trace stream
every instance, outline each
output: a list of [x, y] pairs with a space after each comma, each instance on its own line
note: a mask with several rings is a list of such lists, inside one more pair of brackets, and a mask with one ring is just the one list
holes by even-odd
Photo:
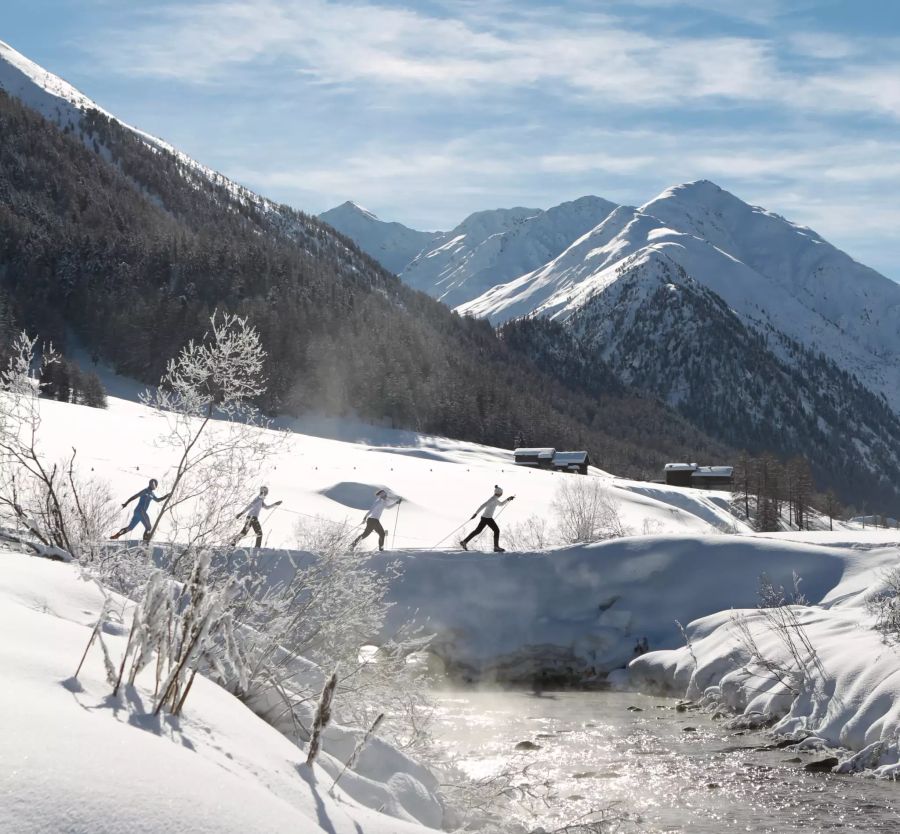
[[526, 692], [469, 689], [438, 692], [434, 735], [443, 756], [473, 779], [483, 781], [485, 795], [505, 791], [505, 819], [510, 831], [556, 830], [576, 820], [599, 819], [590, 813], [602, 808], [612, 821], [602, 831], [719, 833], [728, 832], [900, 832], [900, 785], [864, 777], [809, 773], [802, 766], [827, 757], [828, 753], [798, 753], [789, 749], [772, 749], [773, 742], [765, 733], [735, 730], [699, 711], [678, 712], [672, 699], [618, 692], [564, 692], [535, 694]]

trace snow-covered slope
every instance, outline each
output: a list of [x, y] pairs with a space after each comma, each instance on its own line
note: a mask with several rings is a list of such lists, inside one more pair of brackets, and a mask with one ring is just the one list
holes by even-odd
[[0, 40], [0, 88], [52, 121], [64, 124], [76, 122], [79, 117], [79, 110], [93, 109], [108, 115], [102, 108], [67, 82], [42, 68], [4, 42]]
[[[272, 497], [285, 503], [262, 520], [266, 535], [265, 544], [271, 547], [296, 547], [295, 526], [318, 517], [357, 525], [371, 505], [376, 488], [384, 486], [405, 499], [399, 511], [392, 509], [384, 516], [391, 548], [457, 547], [454, 529], [463, 527], [480, 503], [492, 493], [494, 484], [501, 484], [508, 495], [517, 496], [499, 519], [505, 529], [535, 517], [553, 520], [552, 504], [562, 481], [578, 477], [514, 466], [511, 451], [437, 437], [359, 426], [360, 442], [336, 440], [298, 432], [289, 435], [287, 446], [264, 475]], [[108, 411], [41, 400], [42, 426], [51, 460], [78, 449], [78, 458], [98, 476], [108, 480], [124, 499], [155, 476], [164, 490], [178, 462], [161, 450], [156, 440], [165, 427], [165, 418], [140, 404], [110, 397]], [[736, 523], [720, 493], [663, 486], [651, 497], [628, 488], [641, 485], [592, 468], [590, 478], [613, 490], [623, 524], [630, 532], [713, 533]], [[253, 497], [257, 485], [248, 484], [248, 500]], [[374, 548], [372, 537], [360, 549]], [[487, 533], [478, 544], [488, 547]]]
[[180, 165], [180, 174], [195, 185], [200, 182], [224, 189], [237, 205], [254, 207], [271, 230], [290, 237], [308, 249], [315, 249], [315, 236], [322, 231], [318, 223], [313, 229], [308, 218], [288, 207], [274, 202], [229, 179], [222, 174], [200, 163], [163, 140], [138, 129], [120, 120], [64, 80], [42, 68], [4, 42], [0, 41], [0, 88], [53, 123], [63, 127], [69, 125], [79, 128], [87, 111], [95, 111], [130, 131], [150, 148], [173, 156]]
[[389, 271], [398, 274], [421, 252], [426, 249], [441, 236], [441, 232], [427, 232], [414, 230], [399, 223], [382, 221], [376, 215], [354, 202], [348, 201], [321, 214], [319, 218], [351, 239], [365, 252], [376, 260]]
[[[3, 738], [0, 772], [0, 830], [17, 834], [69, 832], [156, 834], [167, 831], [215, 834], [326, 832], [330, 834], [424, 834], [440, 824], [441, 807], [434, 794], [435, 780], [409, 759], [409, 770], [396, 769], [402, 754], [369, 760], [368, 776], [350, 770], [333, 791], [329, 790], [347, 755], [346, 744], [339, 748], [343, 759], [324, 753], [312, 768], [305, 766], [306, 753], [223, 689], [198, 675], [181, 716], [153, 716], [155, 675], [146, 672], [113, 698], [101, 652], [96, 643], [77, 679], [72, 677], [105, 600], [101, 587], [80, 575], [78, 568], [0, 550], [0, 667], [4, 671], [0, 695], [0, 732]], [[128, 628], [112, 621], [104, 627], [103, 640], [116, 664], [125, 649]], [[114, 595], [115, 606], [130, 625], [128, 602]], [[353, 799], [353, 794], [369, 797], [368, 808]], [[404, 804], [428, 824], [416, 822]], [[416, 777], [429, 781], [428, 789]]]
[[900, 410], [900, 286], [852, 259], [811, 231], [761, 208], [748, 205], [711, 182], [700, 181], [671, 188], [639, 209], [620, 208], [553, 260], [488, 291], [457, 309], [498, 322], [533, 312], [565, 318], [610, 287], [631, 268], [646, 262], [654, 252], [682, 268], [693, 280], [717, 293], [747, 324], [764, 333], [776, 331], [833, 360], [840, 368], [858, 377], [869, 389], [884, 394], [895, 410]]
[[615, 208], [614, 204], [597, 197], [587, 196], [554, 207], [545, 211], [518, 208], [479, 212], [468, 217], [458, 226], [435, 241], [431, 248], [422, 252], [401, 275], [405, 283], [438, 298], [450, 306], [456, 306], [474, 298], [495, 285], [530, 271], [559, 254], [574, 240], [595, 226]]
[[[875, 629], [875, 619], [865, 603], [873, 593], [886, 593], [896, 606], [895, 588], [888, 591], [887, 572], [896, 569], [897, 536], [884, 531], [864, 541], [864, 534], [814, 534], [811, 538], [832, 549], [843, 564], [840, 579], [825, 596], [809, 595], [809, 604], [780, 608], [725, 610], [690, 623], [685, 631], [689, 644], [677, 649], [651, 652], [631, 662], [628, 677], [631, 685], [695, 699], [711, 709], [727, 709], [746, 716], [746, 721], [774, 725], [773, 732], [797, 743], [800, 751], [839, 747], [837, 771], [847, 773], [875, 767], [877, 775], [896, 779], [900, 769], [900, 672], [894, 634], [884, 635]], [[770, 541], [784, 543], [787, 536], [771, 536]]]

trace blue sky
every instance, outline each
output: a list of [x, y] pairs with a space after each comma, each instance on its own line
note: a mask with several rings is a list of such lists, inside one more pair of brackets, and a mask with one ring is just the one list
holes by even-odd
[[300, 0], [5, 0], [0, 37], [131, 124], [164, 138], [199, 160], [267, 195], [315, 214], [351, 198], [381, 215], [418, 228], [449, 228], [473, 210], [514, 205], [545, 207], [589, 193], [627, 204], [642, 204], [673, 183], [707, 177], [743, 198], [811, 226], [855, 257], [900, 281], [900, 2], [873, 0], [574, 0], [552, 3], [529, 0], [462, 0], [421, 2]]

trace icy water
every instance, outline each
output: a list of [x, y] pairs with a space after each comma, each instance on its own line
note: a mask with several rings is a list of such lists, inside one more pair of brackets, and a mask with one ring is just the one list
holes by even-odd
[[[733, 832], [900, 832], [900, 785], [866, 778], [807, 773], [802, 764], [824, 758], [827, 754], [799, 754], [790, 750], [758, 750], [773, 743], [765, 734], [732, 730], [702, 712], [675, 712], [675, 701], [628, 693], [561, 693], [489, 692], [472, 690], [440, 693], [435, 734], [449, 761], [453, 760], [473, 778], [486, 779], [508, 774], [492, 782], [489, 790], [498, 790], [510, 780], [509, 819], [528, 831], [541, 827], [550, 832], [598, 808], [609, 808], [612, 816], [625, 817], [625, 822], [611, 830], [627, 832], [690, 832], [694, 834]], [[539, 748], [515, 750], [521, 741]]]

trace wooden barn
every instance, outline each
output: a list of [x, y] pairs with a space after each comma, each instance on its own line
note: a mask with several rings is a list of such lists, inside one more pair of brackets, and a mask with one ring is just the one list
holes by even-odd
[[582, 474], [586, 476], [590, 461], [587, 451], [562, 451], [554, 454], [552, 463], [554, 470], [558, 471]]
[[665, 467], [665, 483], [669, 485], [715, 490], [731, 490], [733, 486], [733, 467], [721, 465], [717, 466], [700, 466], [695, 463], [667, 463]]
[[667, 463], [664, 468], [665, 474], [665, 483], [669, 485], [685, 487], [692, 487], [691, 479], [693, 472], [698, 468], [696, 463]]
[[545, 448], [520, 448], [513, 451], [516, 465], [526, 466], [535, 468], [550, 469], [557, 471], [583, 474], [587, 474], [587, 470], [590, 465], [589, 454], [585, 451], [559, 451], [549, 447]]
[[731, 490], [733, 487], [733, 466], [728, 466], [720, 465], [718, 466], [705, 466], [695, 469], [691, 477], [691, 485], [696, 488], [715, 490]]
[[515, 465], [528, 466], [538, 468], [551, 468], [553, 460], [556, 450], [552, 448], [518, 448], [514, 450]]

